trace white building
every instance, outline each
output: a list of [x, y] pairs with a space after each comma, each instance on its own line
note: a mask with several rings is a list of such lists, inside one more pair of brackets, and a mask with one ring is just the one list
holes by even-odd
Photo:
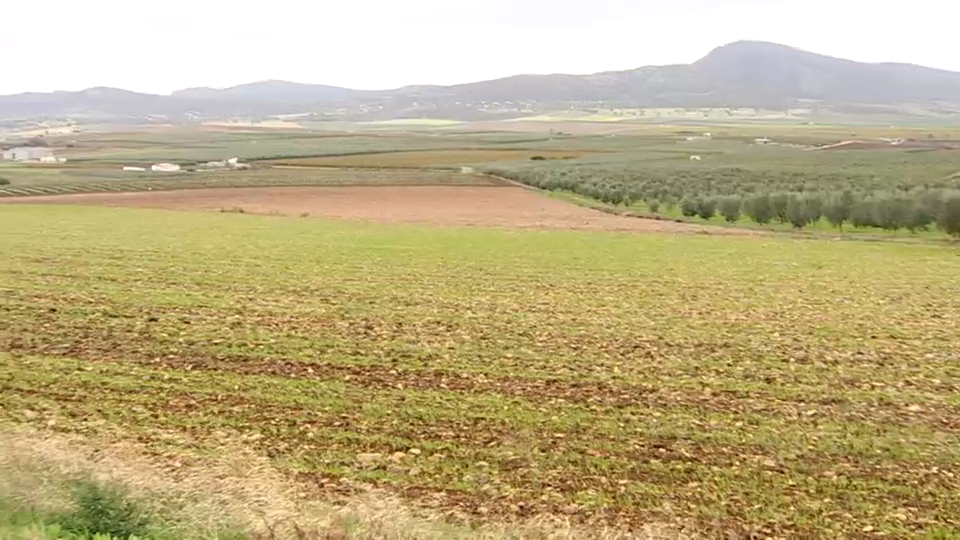
[[8, 161], [40, 161], [54, 157], [54, 150], [44, 147], [17, 147], [1, 152], [0, 159]]
[[155, 172], [177, 172], [181, 170], [181, 168], [179, 165], [170, 163], [159, 163], [151, 166], [151, 170]]

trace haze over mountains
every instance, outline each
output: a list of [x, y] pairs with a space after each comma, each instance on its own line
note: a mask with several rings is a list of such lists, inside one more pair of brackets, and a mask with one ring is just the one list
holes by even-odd
[[111, 88], [94, 88], [76, 92], [28, 93], [0, 97], [0, 119], [55, 117], [173, 121], [240, 115], [263, 116], [309, 112], [352, 119], [379, 119], [409, 117], [468, 119], [513, 116], [580, 106], [705, 108], [710, 107], [749, 107], [780, 110], [795, 108], [824, 108], [865, 114], [881, 111], [887, 114], [928, 116], [949, 115], [960, 112], [960, 73], [906, 64], [889, 63], [869, 64], [830, 57], [772, 43], [743, 41], [719, 47], [703, 58], [689, 65], [649, 66], [632, 70], [582, 75], [520, 75], [494, 80], [450, 86], [415, 86], [383, 91], [363, 91], [331, 86], [280, 81], [257, 82], [224, 89], [198, 88], [184, 89], [167, 96], [146, 94]]

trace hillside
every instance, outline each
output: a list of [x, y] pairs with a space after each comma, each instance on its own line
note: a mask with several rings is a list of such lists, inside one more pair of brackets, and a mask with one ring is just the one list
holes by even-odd
[[167, 120], [236, 115], [266, 115], [308, 112], [318, 112], [356, 118], [384, 118], [425, 115], [468, 118], [490, 111], [490, 103], [522, 103], [526, 110], [546, 111], [576, 103], [625, 107], [755, 107], [785, 109], [803, 104], [846, 111], [854, 115], [880, 109], [886, 114], [940, 114], [960, 109], [960, 73], [912, 65], [889, 63], [869, 64], [822, 55], [772, 43], [743, 41], [719, 47], [703, 58], [689, 65], [649, 66], [632, 70], [582, 75], [519, 75], [500, 79], [450, 86], [413, 86], [384, 91], [362, 91], [332, 86], [275, 81], [262, 81], [225, 89], [193, 88], [178, 91], [167, 97], [98, 87], [78, 92], [31, 93], [0, 97], [0, 119], [59, 116], [115, 118], [139, 118], [160, 117]]
[[261, 103], [280, 103], [321, 104], [340, 100], [353, 98], [363, 94], [363, 92], [340, 87], [273, 80], [244, 84], [221, 90], [203, 87], [180, 90], [172, 93], [172, 97], [179, 98], [210, 100], [226, 100], [238, 102]]

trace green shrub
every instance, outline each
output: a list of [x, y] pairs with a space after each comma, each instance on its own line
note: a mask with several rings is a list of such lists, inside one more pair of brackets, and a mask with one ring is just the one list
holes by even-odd
[[57, 520], [64, 531], [79, 535], [104, 535], [119, 539], [142, 538], [148, 537], [150, 521], [146, 513], [120, 489], [89, 481], [78, 481], [73, 487], [76, 509]]
[[0, 186], [7, 185], [8, 185], [11, 183], [9, 179], [4, 178], [0, 177]]

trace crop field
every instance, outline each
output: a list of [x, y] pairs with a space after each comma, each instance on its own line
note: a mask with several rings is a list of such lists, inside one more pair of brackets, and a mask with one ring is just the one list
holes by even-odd
[[409, 133], [398, 133], [276, 132], [234, 133], [230, 132], [210, 132], [191, 130], [176, 130], [140, 133], [99, 134], [71, 139], [69, 151], [63, 154], [74, 160], [93, 161], [132, 165], [161, 161], [180, 163], [200, 162], [230, 158], [253, 159], [346, 154], [361, 152], [409, 150], [463, 146], [462, 141], [448, 140], [428, 135]]
[[354, 221], [469, 226], [486, 226], [531, 229], [558, 229], [719, 234], [751, 234], [744, 230], [614, 215], [554, 198], [544, 197], [527, 189], [511, 186], [435, 185], [382, 185], [303, 187], [243, 187], [115, 193], [80, 193], [39, 197], [16, 197], [0, 199], [0, 204], [40, 204], [146, 208], [192, 211], [210, 211], [343, 219]]
[[501, 148], [503, 149], [472, 149], [387, 152], [324, 157], [297, 158], [274, 161], [274, 164], [308, 166], [335, 167], [386, 167], [407, 168], [458, 165], [469, 165], [509, 161], [528, 161], [537, 156], [545, 160], [566, 159], [575, 159], [587, 153], [575, 150], [525, 149]]
[[179, 451], [170, 433], [183, 435], [193, 449], [229, 437], [244, 441], [291, 477], [334, 497], [374, 484], [424, 506], [466, 512], [486, 521], [551, 512], [576, 521], [602, 520], [624, 528], [674, 519], [690, 523], [709, 537], [848, 538], [960, 538], [960, 332], [960, 254], [950, 246], [815, 240], [779, 236], [731, 237], [384, 225], [248, 215], [133, 209], [18, 205], [0, 206], [0, 415], [69, 433], [119, 433], [169, 455]]
[[[9, 197], [82, 193], [154, 191], [205, 188], [293, 186], [477, 186], [503, 185], [503, 182], [489, 176], [439, 170], [427, 171], [296, 168], [264, 168], [230, 171], [205, 171], [174, 173], [143, 173], [108, 170], [83, 169], [57, 172], [43, 169], [24, 169], [24, 174], [9, 175], [12, 183], [0, 186], [0, 198]], [[0, 168], [0, 174], [9, 169]]]

